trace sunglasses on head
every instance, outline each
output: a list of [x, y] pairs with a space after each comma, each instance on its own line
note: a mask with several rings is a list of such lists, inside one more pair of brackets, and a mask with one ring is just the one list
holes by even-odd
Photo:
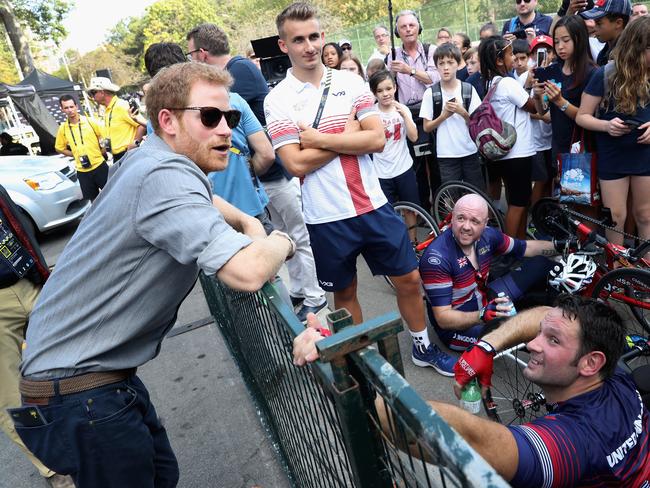
[[529, 3], [532, 1], [530, 0], [516, 0], [516, 4], [518, 5], [522, 3], [522, 2]]
[[506, 51], [508, 47], [512, 46], [513, 41], [511, 40], [507, 42], [501, 49], [497, 50], [496, 55], [497, 57], [501, 55], [502, 53]]
[[203, 125], [208, 128], [214, 128], [218, 126], [221, 121], [222, 117], [224, 117], [229, 128], [233, 129], [238, 125], [241, 117], [241, 112], [237, 110], [222, 110], [215, 107], [185, 107], [181, 108], [168, 108], [168, 110], [177, 110], [181, 111], [190, 110], [196, 110], [200, 112], [200, 119]]

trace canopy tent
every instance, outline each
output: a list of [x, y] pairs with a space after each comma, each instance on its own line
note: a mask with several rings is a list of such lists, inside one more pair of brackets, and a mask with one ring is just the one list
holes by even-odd
[[33, 86], [19, 85], [13, 86], [0, 83], [0, 99], [6, 99], [6, 103], [11, 106], [15, 106], [23, 116], [28, 124], [31, 125], [38, 136], [40, 141], [41, 153], [45, 155], [54, 153], [54, 143], [59, 124], [48, 110]]
[[72, 95], [80, 109], [80, 113], [84, 114], [84, 109], [82, 88], [79, 84], [53, 76], [35, 68], [18, 86], [33, 86], [36, 92], [52, 115], [59, 124], [66, 120], [65, 114], [62, 113], [59, 106], [59, 98], [66, 94]]

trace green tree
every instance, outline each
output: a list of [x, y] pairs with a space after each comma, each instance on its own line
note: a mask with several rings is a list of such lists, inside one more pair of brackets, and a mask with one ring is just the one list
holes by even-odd
[[12, 49], [7, 42], [2, 28], [0, 28], [0, 82], [4, 83], [13, 84], [17, 83], [19, 80], [18, 74], [15, 67], [14, 59], [12, 53]]

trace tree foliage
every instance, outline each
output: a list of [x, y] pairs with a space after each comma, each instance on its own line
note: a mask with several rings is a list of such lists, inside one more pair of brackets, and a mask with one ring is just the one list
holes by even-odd
[[57, 45], [66, 37], [67, 32], [63, 24], [63, 21], [71, 9], [73, 5], [70, 0], [12, 0], [10, 3], [12, 4], [16, 15], [22, 23], [28, 26], [32, 33], [40, 40], [44, 41], [51, 40]]

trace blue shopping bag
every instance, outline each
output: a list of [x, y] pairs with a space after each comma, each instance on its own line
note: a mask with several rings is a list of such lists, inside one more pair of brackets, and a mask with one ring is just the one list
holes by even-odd
[[599, 205], [601, 200], [598, 183], [597, 172], [597, 157], [595, 153], [587, 151], [582, 137], [581, 140], [572, 145], [571, 152], [558, 154], [557, 160], [558, 164], [559, 185], [555, 187], [555, 193], [561, 203], [572, 203], [592, 206]]

